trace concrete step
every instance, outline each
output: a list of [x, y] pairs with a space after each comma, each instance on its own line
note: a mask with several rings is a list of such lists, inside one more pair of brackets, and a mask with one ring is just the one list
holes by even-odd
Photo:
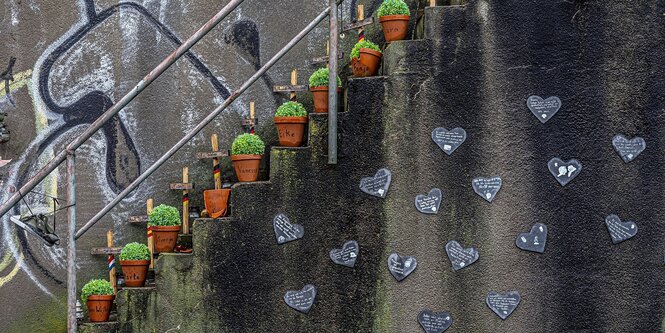
[[116, 321], [110, 321], [112, 322], [94, 323], [82, 323], [78, 325], [78, 333], [112, 333], [119, 332], [120, 324]]
[[427, 75], [430, 71], [432, 66], [431, 41], [422, 39], [420, 40], [406, 40], [394, 42], [388, 45], [384, 52], [382, 67], [383, 74], [389, 77], [396, 75], [407, 74]]

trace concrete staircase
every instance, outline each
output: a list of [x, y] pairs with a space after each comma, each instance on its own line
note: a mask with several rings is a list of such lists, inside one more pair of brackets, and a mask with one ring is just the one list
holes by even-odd
[[[384, 50], [382, 77], [350, 79], [346, 84], [345, 111], [340, 114], [339, 165], [326, 165], [326, 115], [310, 115], [308, 147], [271, 149], [269, 181], [234, 185], [229, 218], [193, 222], [193, 255], [164, 254], [157, 260], [155, 288], [127, 289], [118, 292], [118, 322], [110, 326], [81, 324], [81, 332], [381, 332], [420, 332], [416, 317], [421, 310], [450, 311], [454, 321], [451, 332], [658, 332], [663, 317], [662, 252], [662, 229], [654, 229], [665, 217], [648, 193], [665, 192], [663, 185], [649, 183], [651, 191], [641, 191], [639, 179], [659, 179], [653, 170], [663, 170], [657, 153], [644, 155], [626, 167], [613, 151], [609, 140], [617, 131], [628, 130], [630, 135], [652, 134], [651, 140], [658, 141], [665, 123], [652, 112], [628, 112], [620, 107], [620, 98], [599, 109], [618, 81], [624, 88], [647, 82], [662, 86], [648, 71], [624, 72], [617, 62], [603, 61], [616, 48], [657, 62], [662, 47], [652, 43], [648, 52], [638, 44], [608, 36], [623, 36], [624, 24], [607, 24], [627, 20], [625, 12], [654, 20], [660, 12], [645, 8], [630, 10], [621, 2], [592, 2], [589, 8], [602, 8], [604, 15], [588, 15], [572, 2], [474, 1], [467, 5], [425, 8], [423, 21], [416, 24], [417, 39], [392, 43]], [[632, 212], [631, 218], [645, 222], [637, 240], [612, 246], [602, 221], [609, 212]], [[546, 162], [554, 156], [580, 159], [585, 165], [585, 173], [563, 188], [548, 173]], [[561, 96], [565, 109], [543, 125], [524, 106], [527, 96], [534, 94]], [[539, 256], [515, 248], [515, 237], [538, 222], [547, 223], [550, 233], [545, 253]], [[523, 301], [505, 322], [489, 310], [484, 301], [490, 291], [519, 290]], [[447, 157], [430, 139], [435, 127], [464, 127], [470, 138], [453, 154]], [[480, 250], [480, 261], [458, 272], [453, 272], [443, 247], [451, 239]], [[372, 198], [357, 189], [361, 178], [373, 175], [381, 167], [394, 173], [386, 199]], [[305, 228], [304, 238], [277, 246], [271, 219], [280, 212]], [[319, 291], [311, 311], [305, 316], [283, 303], [284, 292], [301, 288], [313, 283]], [[399, 283], [387, 272], [386, 259], [391, 252], [417, 257], [419, 269]], [[496, 200], [489, 204], [471, 190], [471, 178], [499, 174], [505, 182]], [[327, 255], [350, 239], [360, 244], [360, 255], [354, 269], [334, 265]], [[443, 189], [443, 201], [438, 215], [419, 214], [413, 204], [414, 197], [436, 187]], [[570, 17], [585, 19], [582, 30]], [[631, 195], [609, 195], [619, 188]]]

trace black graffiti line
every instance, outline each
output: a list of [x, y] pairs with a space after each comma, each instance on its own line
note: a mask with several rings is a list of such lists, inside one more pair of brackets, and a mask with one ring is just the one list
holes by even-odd
[[87, 16], [89, 21], [93, 19], [97, 15], [95, 7], [94, 0], [84, 0], [85, 7]]

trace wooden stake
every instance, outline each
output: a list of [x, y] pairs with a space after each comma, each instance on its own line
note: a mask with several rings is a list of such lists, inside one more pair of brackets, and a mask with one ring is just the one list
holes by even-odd
[[436, 0], [430, 0], [429, 5], [431, 7], [435, 7], [436, 5]]
[[[297, 85], [297, 78], [298, 76], [297, 69], [293, 69], [291, 73], [291, 85], [293, 86]], [[290, 95], [290, 100], [295, 102], [297, 98], [296, 93], [297, 92], [291, 92]]]
[[326, 67], [329, 67], [330, 53], [330, 40], [327, 41], [326, 50], [326, 55], [328, 58], [328, 62], [326, 63]]
[[[218, 157], [214, 157], [213, 160], [213, 172], [215, 187], [215, 189], [222, 189], [220, 162]], [[212, 149], [214, 153], [215, 152], [219, 151], [219, 146], [217, 134], [213, 134], [211, 138]]]
[[[154, 242], [153, 233], [151, 228], [149, 224], [147, 227], [147, 237], [148, 247], [150, 251], [151, 255], [150, 264], [149, 268], [154, 268]], [[146, 203], [146, 211], [148, 216], [149, 216], [153, 209], [154, 205], [153, 199], [149, 198]]]
[[[358, 22], [363, 21], [364, 19], [364, 5], [360, 4], [362, 5], [358, 5], [357, 11], [358, 13]], [[358, 40], [359, 42], [364, 40], [364, 29], [361, 25], [358, 30], [359, 38]]]
[[250, 133], [253, 134], [254, 134], [255, 130], [254, 128], [255, 110], [255, 105], [254, 101], [250, 101]]
[[[183, 233], [185, 234], [189, 234], [189, 190], [184, 189], [183, 192], [183, 198], [182, 196], [183, 204], [183, 215], [182, 219]], [[183, 171], [182, 177], [185, 184], [189, 183], [189, 172], [188, 167], [183, 167]]]
[[[109, 255], [109, 265], [113, 263], [113, 268], [109, 270], [109, 281], [113, 287], [114, 289], [114, 294], [117, 293], [117, 284], [116, 275], [115, 260], [115, 256], [113, 255]], [[107, 246], [108, 248], [112, 248], [114, 246], [113, 241], [113, 234], [112, 230], [108, 230], [106, 235], [107, 239]]]

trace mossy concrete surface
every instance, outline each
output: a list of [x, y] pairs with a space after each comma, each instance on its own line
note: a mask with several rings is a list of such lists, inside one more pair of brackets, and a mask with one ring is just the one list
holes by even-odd
[[[184, 329], [189, 332], [420, 332], [416, 317], [422, 309], [451, 312], [454, 322], [449, 332], [658, 332], [665, 317], [665, 272], [662, 268], [662, 240], [665, 236], [665, 211], [662, 207], [665, 135], [664, 97], [665, 47], [663, 40], [665, 3], [598, 2], [568, 2], [479, 1], [463, 6], [425, 9], [423, 40], [393, 43], [385, 52], [384, 73], [390, 76], [348, 80], [345, 113], [340, 114], [339, 133], [340, 156], [338, 165], [327, 165], [326, 115], [310, 115], [309, 148], [273, 148], [271, 155], [270, 181], [234, 185], [228, 219], [194, 221], [193, 256], [164, 256], [158, 265], [155, 307], [165, 322], [156, 324], [160, 331]], [[649, 148], [633, 162], [625, 165], [612, 149], [611, 138], [618, 133], [645, 137]], [[515, 248], [515, 238], [539, 221], [548, 225], [549, 233], [545, 254], [528, 253]], [[484, 304], [489, 291], [518, 290], [523, 302], [504, 322]], [[602, 221], [612, 212], [636, 222], [640, 228], [636, 238], [614, 246]], [[553, 157], [580, 159], [584, 167], [581, 175], [564, 188], [549, 174], [546, 162]], [[453, 271], [443, 249], [450, 239], [479, 249], [480, 260], [459, 272]], [[563, 108], [544, 125], [524, 106], [528, 95], [560, 96]], [[435, 127], [464, 127], [469, 138], [449, 157], [430, 138]], [[385, 167], [394, 173], [386, 199], [373, 198], [358, 190], [359, 181]], [[280, 212], [305, 228], [304, 238], [277, 246], [271, 219]], [[290, 309], [283, 301], [284, 292], [299, 289], [313, 283], [319, 291], [309, 315]], [[391, 252], [417, 257], [418, 270], [400, 283], [387, 272], [386, 259]], [[504, 186], [490, 205], [472, 191], [471, 181], [475, 176], [501, 175]], [[355, 269], [333, 265], [328, 253], [352, 238], [360, 243], [360, 254]], [[422, 215], [414, 209], [414, 197], [438, 186], [444, 193], [438, 215]]]

